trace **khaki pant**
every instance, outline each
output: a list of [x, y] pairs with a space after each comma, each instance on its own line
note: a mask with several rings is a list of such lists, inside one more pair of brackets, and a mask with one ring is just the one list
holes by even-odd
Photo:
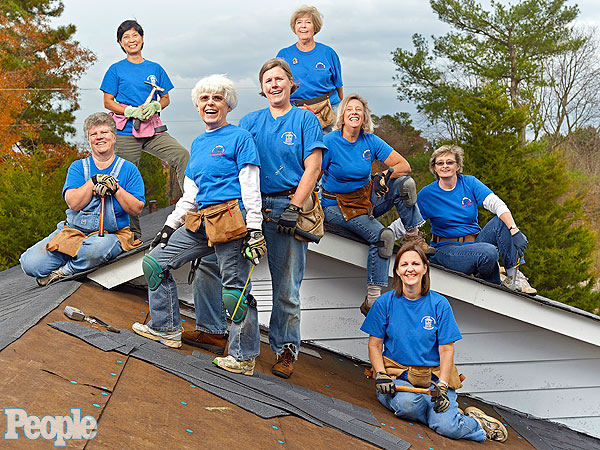
[[[181, 190], [183, 191], [184, 172], [189, 159], [189, 152], [174, 138], [167, 133], [163, 133], [147, 138], [138, 138], [128, 135], [117, 135], [115, 154], [129, 161], [138, 166], [142, 150], [164, 161], [175, 169]], [[130, 227], [136, 238], [141, 238], [141, 229], [138, 217], [134, 216], [130, 216]]]

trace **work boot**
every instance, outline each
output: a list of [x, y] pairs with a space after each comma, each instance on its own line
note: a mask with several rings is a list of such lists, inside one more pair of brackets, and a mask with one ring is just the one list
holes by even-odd
[[368, 299], [366, 296], [365, 299], [361, 305], [360, 306], [360, 312], [366, 317], [371, 307], [368, 303]]
[[402, 239], [402, 243], [405, 244], [410, 243], [414, 243], [421, 247], [427, 257], [429, 258], [435, 255], [436, 249], [430, 246], [426, 241], [423, 233], [419, 230], [416, 234], [410, 233], [405, 234]]
[[137, 334], [150, 339], [157, 341], [166, 346], [172, 348], [180, 348], [182, 344], [181, 345], [181, 340], [182, 328], [178, 331], [171, 332], [154, 330], [147, 325], [136, 322], [132, 326], [132, 330]]
[[277, 357], [277, 361], [272, 367], [272, 373], [277, 376], [287, 379], [292, 375], [294, 368], [293, 366], [294, 362], [294, 356], [291, 350], [287, 348], [285, 348], [282, 354]]
[[204, 332], [200, 330], [196, 330], [192, 331], [183, 331], [181, 338], [184, 343], [204, 349], [218, 355], [223, 355], [227, 342], [228, 337], [227, 334], [213, 334]]
[[39, 286], [46, 286], [68, 276], [63, 273], [61, 268], [60, 268], [53, 271], [48, 275], [44, 277], [38, 278], [36, 278], [36, 281]]
[[255, 358], [243, 361], [237, 361], [233, 356], [229, 355], [225, 357], [217, 357], [213, 360], [213, 364], [225, 370], [233, 373], [237, 373], [245, 375], [252, 376], [254, 372], [255, 364]]
[[516, 268], [516, 275], [513, 281], [513, 277], [507, 276], [502, 280], [502, 285], [512, 290], [530, 295], [537, 295], [537, 290], [530, 285], [527, 277], [525, 277], [523, 273]]
[[508, 437], [508, 433], [506, 428], [499, 420], [487, 415], [481, 410], [475, 407], [468, 407], [464, 409], [466, 415], [473, 418], [479, 422], [486, 434], [487, 439], [502, 442], [506, 441]]

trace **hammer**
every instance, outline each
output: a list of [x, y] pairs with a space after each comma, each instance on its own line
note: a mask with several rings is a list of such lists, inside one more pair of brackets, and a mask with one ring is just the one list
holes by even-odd
[[[156, 92], [163, 92], [166, 90], [165, 89], [152, 82], [145, 81], [143, 82], [153, 87], [150, 93], [145, 101], [141, 106], [149, 104], [152, 100]], [[133, 126], [135, 130], [139, 130], [141, 122], [139, 119], [134, 119], [134, 122]]]

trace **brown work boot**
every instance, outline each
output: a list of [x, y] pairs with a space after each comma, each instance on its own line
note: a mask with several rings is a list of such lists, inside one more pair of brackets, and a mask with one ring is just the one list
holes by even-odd
[[277, 357], [277, 361], [272, 367], [272, 373], [277, 376], [287, 379], [292, 375], [294, 369], [293, 365], [294, 363], [294, 356], [292, 352], [287, 348], [285, 348], [282, 354]]
[[402, 243], [405, 244], [410, 243], [414, 243], [420, 246], [425, 253], [428, 258], [432, 257], [436, 253], [436, 249], [430, 246], [426, 241], [423, 233], [419, 230], [416, 234], [405, 234], [402, 239]]
[[366, 296], [363, 302], [360, 306], [360, 312], [366, 317], [371, 307], [368, 302], [368, 298]]
[[228, 338], [227, 334], [212, 334], [204, 332], [200, 330], [196, 330], [192, 331], [183, 331], [181, 338], [184, 343], [204, 349], [219, 355], [223, 355]]

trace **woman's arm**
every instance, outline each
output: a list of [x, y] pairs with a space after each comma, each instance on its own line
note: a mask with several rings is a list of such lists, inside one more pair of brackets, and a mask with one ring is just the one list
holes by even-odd
[[69, 189], [65, 191], [65, 200], [69, 208], [74, 211], [79, 211], [85, 207], [91, 201], [93, 192], [93, 183], [90, 178], [88, 181], [78, 188]]
[[438, 349], [440, 357], [440, 380], [447, 383], [450, 378], [451, 372], [454, 362], [453, 363], [454, 353], [454, 342], [438, 346]]
[[[104, 92], [104, 107], [109, 110], [117, 114], [123, 115], [125, 110], [128, 105], [121, 105], [115, 101], [115, 96], [111, 94]], [[133, 106], [138, 106], [137, 104]]]
[[124, 189], [125, 188], [120, 187], [114, 195], [115, 200], [117, 200], [120, 205], [125, 212], [133, 216], [137, 216], [141, 213], [145, 203], [135, 197]]
[[304, 161], [304, 165], [305, 169], [295, 192], [290, 202], [292, 204], [301, 208], [310, 194], [314, 189], [321, 170], [322, 158], [322, 148], [316, 148]]
[[160, 98], [159, 102], [162, 108], [163, 109], [167, 107], [170, 103], [170, 99], [169, 94], [168, 92], [163, 95]]
[[385, 372], [385, 368], [382, 355], [383, 349], [383, 339], [372, 336], [369, 336], [368, 349], [369, 359], [372, 365], [374, 373], [381, 372]]
[[392, 151], [390, 155], [385, 159], [384, 164], [394, 169], [394, 172], [392, 173], [390, 178], [396, 178], [407, 175], [412, 171], [410, 165], [406, 159], [396, 151]]
[[337, 87], [337, 92], [340, 99], [340, 102], [343, 98], [343, 86], [338, 88]]

